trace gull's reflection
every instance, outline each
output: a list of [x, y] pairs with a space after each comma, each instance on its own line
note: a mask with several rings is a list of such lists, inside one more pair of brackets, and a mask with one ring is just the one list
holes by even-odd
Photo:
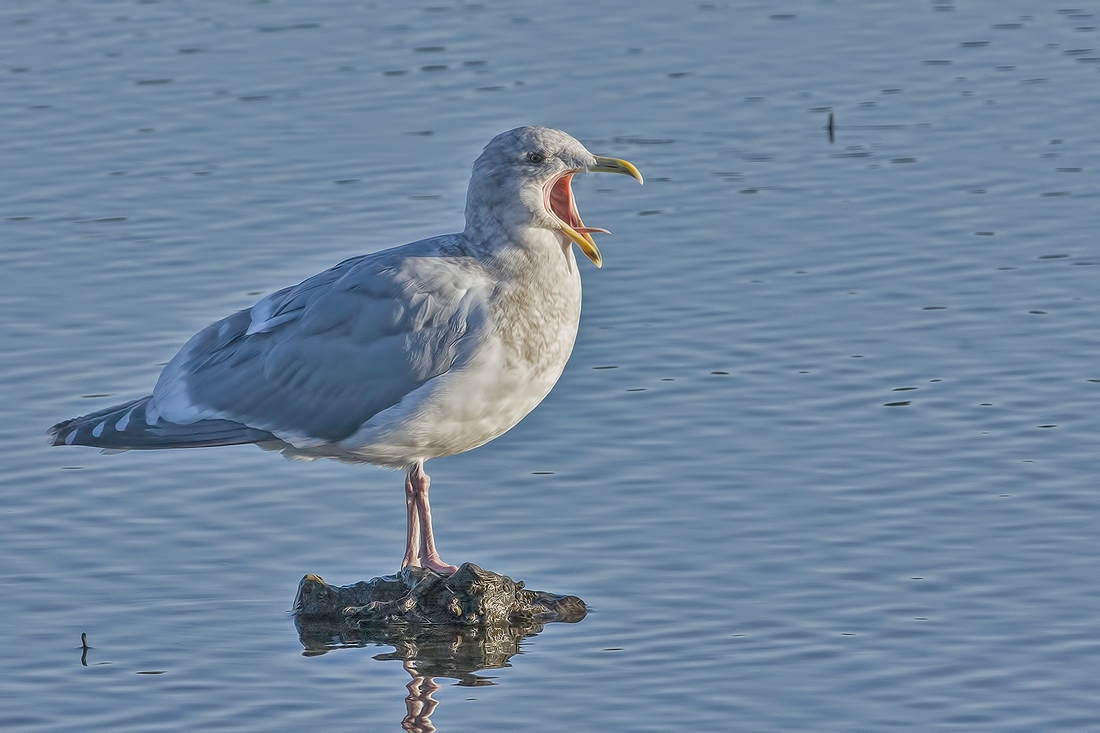
[[435, 730], [430, 718], [438, 703], [432, 696], [440, 687], [436, 678], [454, 678], [459, 686], [481, 686], [494, 684], [490, 678], [476, 674], [480, 671], [507, 667], [511, 658], [519, 652], [521, 642], [541, 632], [544, 624], [532, 621], [502, 626], [460, 626], [391, 624], [354, 626], [340, 619], [297, 617], [295, 621], [306, 657], [320, 655], [336, 649], [368, 647], [374, 645], [392, 646], [395, 651], [374, 656], [377, 660], [399, 660], [412, 679], [406, 686], [408, 693], [406, 697], [407, 713], [401, 728], [412, 733], [428, 733]]
[[431, 733], [436, 730], [430, 721], [430, 717], [438, 703], [431, 695], [440, 688], [433, 677], [427, 677], [420, 675], [413, 661], [405, 661], [402, 666], [413, 678], [406, 687], [410, 693], [406, 698], [407, 713], [402, 722], [402, 729], [411, 733]]

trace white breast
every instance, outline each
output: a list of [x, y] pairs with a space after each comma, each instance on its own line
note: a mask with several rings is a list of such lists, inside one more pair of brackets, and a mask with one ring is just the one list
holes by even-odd
[[573, 348], [579, 322], [581, 299], [580, 281], [571, 247], [563, 247], [558, 236], [546, 231], [546, 246], [535, 249], [537, 262], [516, 263], [515, 271], [526, 273], [521, 277], [502, 275], [490, 303], [491, 316], [479, 333], [469, 335], [478, 340], [469, 361], [421, 386], [396, 405], [374, 416], [355, 434], [342, 442], [341, 448], [364, 461], [397, 467], [421, 460], [460, 453], [482, 445], [512, 428], [546, 397], [562, 373]]

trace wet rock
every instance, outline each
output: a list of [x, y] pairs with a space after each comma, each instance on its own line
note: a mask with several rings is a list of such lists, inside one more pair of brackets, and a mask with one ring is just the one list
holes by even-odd
[[477, 627], [500, 627], [555, 622], [577, 622], [584, 618], [588, 609], [579, 597], [527, 590], [522, 583], [466, 562], [451, 576], [444, 577], [424, 568], [406, 568], [396, 575], [379, 577], [352, 585], [339, 587], [327, 584], [318, 576], [306, 575], [300, 583], [293, 610], [299, 621], [342, 619], [349, 628], [401, 624]]
[[398, 574], [342, 587], [329, 585], [314, 574], [303, 577], [294, 603], [295, 621], [306, 656], [322, 655], [338, 649], [392, 646], [393, 652], [376, 655], [375, 659], [400, 661], [412, 680], [407, 683], [406, 714], [400, 725], [403, 730], [425, 733], [436, 730], [430, 719], [438, 704], [431, 694], [441, 688], [437, 678], [454, 678], [459, 686], [493, 685], [493, 678], [477, 672], [509, 666], [511, 657], [519, 653], [522, 642], [542, 632], [545, 622], [578, 622], [588, 611], [580, 598], [527, 590], [522, 583], [466, 563], [446, 579], [424, 569], [406, 569]]

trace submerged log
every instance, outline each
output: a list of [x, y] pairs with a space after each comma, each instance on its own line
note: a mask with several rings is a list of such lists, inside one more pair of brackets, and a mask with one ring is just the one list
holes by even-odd
[[444, 577], [424, 568], [406, 568], [396, 575], [379, 577], [349, 586], [338, 587], [327, 584], [319, 576], [307, 575], [300, 582], [293, 610], [300, 621], [342, 619], [349, 628], [399, 624], [463, 626], [504, 626], [581, 621], [588, 610], [579, 597], [527, 590], [523, 583], [466, 562], [452, 575]]

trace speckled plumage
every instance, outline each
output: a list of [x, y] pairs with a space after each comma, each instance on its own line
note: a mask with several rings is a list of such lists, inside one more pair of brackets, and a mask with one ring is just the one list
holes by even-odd
[[406, 550], [406, 563], [446, 571], [430, 538], [430, 515], [424, 528], [428, 507], [423, 461], [475, 448], [511, 429], [549, 393], [569, 358], [577, 331], [581, 305], [581, 282], [571, 243], [577, 242], [598, 265], [599, 254], [573, 207], [568, 175], [590, 169], [640, 175], [627, 162], [595, 157], [566, 133], [548, 128], [526, 127], [497, 135], [475, 162], [467, 200], [465, 230], [350, 259], [205, 328], [189, 340], [163, 370], [151, 396], [56, 425], [50, 430], [54, 444], [92, 445], [111, 449], [183, 447], [253, 443], [299, 458], [332, 458], [408, 469], [410, 497], [422, 489], [422, 507], [410, 513], [409, 544], [426, 542], [426, 546]]

